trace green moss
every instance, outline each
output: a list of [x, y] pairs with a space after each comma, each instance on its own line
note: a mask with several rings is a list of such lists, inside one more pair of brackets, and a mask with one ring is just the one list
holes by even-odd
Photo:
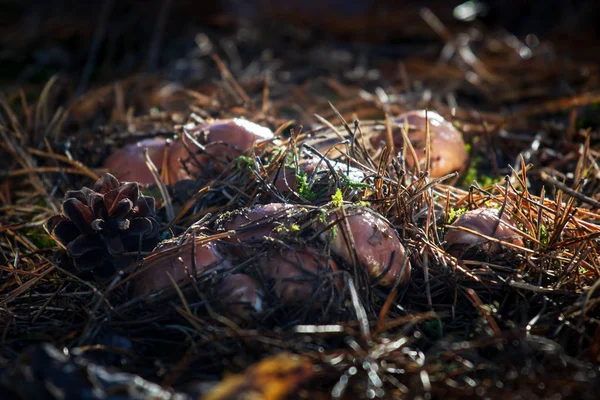
[[432, 339], [441, 339], [443, 336], [443, 327], [441, 319], [433, 319], [428, 321], [424, 322], [423, 327], [423, 333]]
[[238, 169], [245, 169], [253, 166], [253, 161], [250, 157], [243, 155], [241, 155], [235, 159], [235, 164]]
[[342, 182], [345, 187], [347, 187], [351, 189], [364, 188], [369, 188], [372, 186], [368, 184], [356, 181], [355, 181], [351, 179], [347, 176], [346, 175], [342, 175]]
[[466, 190], [475, 181], [482, 187], [488, 186], [501, 181], [502, 178], [498, 179], [490, 175], [480, 172], [489, 169], [481, 155], [477, 154], [477, 155], [472, 154], [472, 146], [469, 144], [465, 144], [465, 148], [471, 161], [468, 169], [462, 177], [460, 186]]
[[549, 235], [546, 227], [543, 223], [541, 226], [540, 224], [540, 235], [539, 239], [541, 244], [544, 246], [548, 245]]
[[328, 223], [327, 222], [327, 212], [325, 210], [321, 209], [319, 211], [319, 220], [324, 224]]
[[40, 227], [36, 227], [28, 230], [25, 235], [38, 249], [46, 249], [55, 247], [56, 243], [54, 239], [46, 233], [44, 229]]
[[343, 196], [342, 192], [340, 188], [339, 187], [334, 195], [332, 195], [332, 202], [335, 207], [341, 207], [343, 203]]
[[452, 208], [449, 210], [449, 213], [447, 219], [447, 223], [450, 224], [454, 222], [458, 217], [459, 216], [464, 214], [468, 211], [467, 207], [463, 207], [463, 208], [456, 209]]
[[333, 240], [337, 237], [338, 233], [338, 229], [337, 226], [333, 226], [330, 230], [332, 235], [331, 238]]
[[318, 197], [318, 193], [310, 189], [308, 182], [308, 179], [306, 175], [303, 171], [300, 171], [297, 176], [298, 188], [298, 193], [305, 199], [310, 201], [314, 201]]

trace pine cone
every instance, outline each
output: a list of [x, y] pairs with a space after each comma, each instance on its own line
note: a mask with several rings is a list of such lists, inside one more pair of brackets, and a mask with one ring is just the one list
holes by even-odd
[[154, 212], [154, 198], [140, 195], [138, 182], [119, 183], [113, 175], [107, 173], [98, 180], [92, 189], [84, 187], [80, 190], [67, 192], [62, 205], [63, 213], [51, 217], [46, 224], [47, 231], [67, 249], [68, 253], [74, 260], [76, 266], [81, 270], [92, 270], [104, 265], [108, 262], [115, 265], [123, 253], [150, 251], [159, 243], [158, 224]]

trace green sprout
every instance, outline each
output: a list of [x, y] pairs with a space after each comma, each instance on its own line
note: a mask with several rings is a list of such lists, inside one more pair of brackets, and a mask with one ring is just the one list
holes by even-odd
[[321, 209], [319, 211], [319, 219], [321, 223], [326, 224], [327, 222], [327, 212], [325, 210]]
[[275, 232], [279, 233], [286, 232], [298, 232], [302, 229], [299, 227], [301, 226], [296, 223], [290, 223], [289, 227], [283, 224], [280, 225], [275, 228]]
[[310, 201], [315, 201], [319, 194], [312, 190], [311, 189], [308, 183], [308, 179], [306, 173], [300, 170], [297, 176], [298, 186], [298, 192], [300, 196]]
[[449, 224], [453, 223], [459, 216], [464, 214], [468, 211], [467, 207], [463, 207], [458, 209], [451, 208], [449, 211], [447, 220]]
[[541, 244], [544, 246], [546, 246], [547, 245], [549, 240], [549, 235], [546, 226], [543, 224], [541, 224], [539, 228], [540, 235], [539, 239]]
[[344, 186], [349, 188], [352, 189], [369, 188], [372, 186], [371, 185], [357, 181], [355, 181], [350, 178], [344, 174], [342, 176], [342, 182]]
[[342, 192], [340, 188], [339, 188], [335, 191], [337, 192], [333, 195], [332, 196], [332, 201], [334, 206], [337, 207], [341, 207], [343, 203], [343, 197]]
[[239, 169], [244, 169], [252, 166], [253, 165], [253, 161], [250, 157], [243, 155], [241, 155], [235, 159], [235, 164], [238, 170]]

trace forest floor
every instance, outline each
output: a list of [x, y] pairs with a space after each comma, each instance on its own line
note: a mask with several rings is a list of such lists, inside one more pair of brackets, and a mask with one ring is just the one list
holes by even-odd
[[[0, 113], [0, 383], [13, 398], [179, 398], [230, 399], [253, 393], [260, 399], [301, 398], [596, 398], [600, 385], [600, 76], [591, 43], [578, 42], [578, 56], [564, 42], [531, 35], [520, 37], [482, 23], [439, 20], [436, 11], [415, 10], [404, 17], [393, 43], [375, 37], [359, 42], [341, 38], [336, 29], [309, 30], [286, 24], [236, 25], [226, 21], [195, 27], [193, 33], [160, 31], [161, 19], [152, 20], [153, 34], [125, 39], [121, 33], [135, 31], [145, 16], [102, 25], [102, 10], [87, 21], [65, 15], [36, 22], [36, 30], [26, 35], [28, 24], [5, 25]], [[275, 240], [248, 248], [242, 257], [232, 249], [228, 269], [190, 276], [164, 290], [140, 295], [134, 286], [140, 270], [152, 256], [139, 248], [132, 258], [102, 255], [115, 270], [101, 274], [77, 267], [73, 247], [64, 245], [48, 220], [61, 212], [74, 220], [65, 204], [70, 192], [90, 187], [108, 171], [104, 161], [124, 145], [151, 138], [168, 138], [177, 143], [212, 120], [244, 118], [270, 128], [276, 137], [225, 164], [202, 173], [187, 170], [189, 179], [176, 183], [164, 163], [153, 184], [140, 186], [143, 193], [156, 199], [151, 218], [161, 239], [192, 237], [192, 249], [228, 240], [218, 223], [240, 208], [285, 201], [299, 211], [285, 220]], [[316, 227], [330, 216], [352, 212], [357, 208], [368, 209], [392, 227], [404, 250], [402, 264], [411, 266], [409, 279], [397, 279], [386, 286], [360, 271], [359, 242], [352, 262], [334, 253], [343, 283], [330, 285], [329, 297], [308, 296], [290, 305], [277, 290], [281, 276], [264, 277], [261, 268], [270, 247], [301, 253], [306, 246], [322, 246], [323, 233]], [[424, 143], [377, 148], [369, 139], [378, 134], [399, 135], [398, 116], [415, 109], [440, 114], [462, 135], [468, 160], [458, 175], [434, 173], [432, 157], [415, 166], [412, 156], [425, 147], [434, 155], [432, 132]], [[506, 240], [483, 233], [486, 243], [467, 254], [453, 252], [447, 240], [450, 227], [461, 215], [480, 208], [499, 210], [515, 228], [516, 238]], [[258, 281], [265, 293], [259, 316], [229, 316], [215, 288], [229, 275], [242, 271]], [[299, 171], [298, 158], [308, 153], [333, 165], [308, 178]], [[274, 173], [292, 168], [293, 184], [284, 191], [273, 182]], [[363, 178], [349, 178], [350, 166]]]

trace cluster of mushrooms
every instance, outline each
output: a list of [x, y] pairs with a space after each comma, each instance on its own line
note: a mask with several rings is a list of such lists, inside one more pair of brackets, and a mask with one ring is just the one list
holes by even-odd
[[[296, 204], [283, 201], [266, 204], [256, 204], [220, 215], [209, 223], [167, 240], [162, 240], [153, 198], [141, 195], [141, 190], [160, 179], [166, 186], [205, 175], [217, 176], [227, 171], [238, 157], [255, 155], [257, 148], [278, 139], [270, 129], [243, 119], [209, 121], [195, 126], [176, 139], [153, 138], [126, 145], [106, 159], [104, 166], [108, 171], [93, 187], [67, 193], [63, 205], [63, 213], [48, 220], [47, 230], [63, 246], [77, 268], [83, 271], [90, 270], [100, 276], [108, 275], [135, 263], [135, 269], [130, 269], [131, 295], [141, 298], [170, 290], [189, 282], [208, 282], [204, 295], [226, 314], [241, 320], [251, 320], [261, 316], [267, 303], [289, 309], [300, 308], [325, 311], [343, 306], [348, 277], [372, 285], [395, 287], [409, 285], [411, 274], [410, 253], [394, 225], [363, 203], [332, 201], [320, 204]], [[410, 111], [393, 120], [392, 139], [396, 153], [405, 147], [405, 139], [409, 138], [412, 149], [406, 160], [407, 167], [423, 171], [427, 167], [431, 177], [442, 177], [454, 172], [463, 173], [469, 164], [462, 135], [453, 125], [435, 112]], [[450, 225], [444, 237], [445, 250], [459, 259], [474, 249], [492, 253], [501, 251], [506, 244], [523, 245], [519, 231], [509, 217], [495, 209], [480, 208], [466, 212]], [[331, 199], [337, 194], [330, 176], [338, 174], [354, 182], [366, 182], [365, 173], [347, 163], [301, 152], [293, 165], [270, 175], [271, 186], [279, 192], [296, 191], [310, 179], [311, 187]], [[389, 133], [383, 129], [368, 137], [373, 151], [388, 145]]]

